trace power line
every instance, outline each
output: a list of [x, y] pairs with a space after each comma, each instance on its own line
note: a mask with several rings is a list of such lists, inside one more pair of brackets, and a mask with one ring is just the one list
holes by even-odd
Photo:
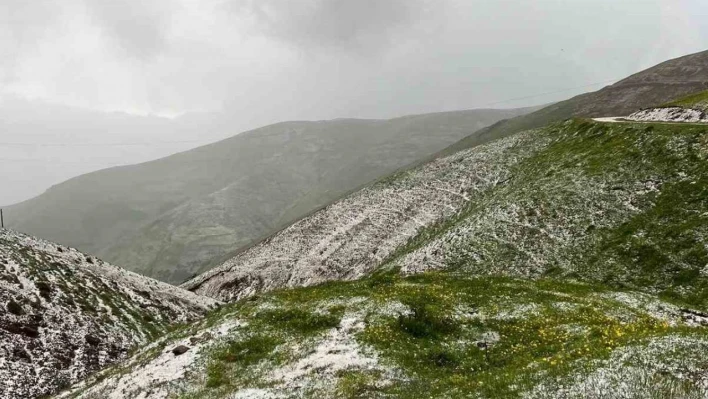
[[533, 95], [515, 98], [503, 100], [486, 104], [483, 106], [489, 106], [509, 102], [520, 100], [528, 99], [538, 97], [565, 92], [581, 88], [591, 87], [596, 85], [619, 81], [621, 79], [613, 79], [607, 80], [573, 87], [561, 89], [554, 91], [547, 92]]

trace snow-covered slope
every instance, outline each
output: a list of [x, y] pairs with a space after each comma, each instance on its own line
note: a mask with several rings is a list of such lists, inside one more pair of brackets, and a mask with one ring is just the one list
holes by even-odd
[[216, 301], [116, 267], [72, 249], [26, 235], [3, 229], [0, 233], [0, 386], [0, 399], [33, 398], [53, 393], [112, 363], [125, 358], [131, 349], [160, 335], [172, 324], [194, 320], [217, 305]]
[[361, 186], [429, 156], [462, 138], [502, 119], [531, 112], [533, 109], [475, 110], [416, 115], [384, 120], [340, 119], [328, 121], [296, 121], [279, 123], [239, 134], [222, 141], [142, 164], [112, 168], [80, 176], [55, 186], [40, 196], [5, 209], [5, 225], [90, 253], [135, 272], [171, 283], [180, 283], [213, 266], [233, 252], [284, 228], [296, 220]]
[[678, 107], [662, 107], [658, 108], [651, 108], [638, 111], [625, 118], [630, 121], [649, 122], [679, 122], [702, 123], [708, 122], [708, 115], [703, 111], [697, 109]]
[[[306, 286], [330, 280], [355, 279], [381, 267], [402, 269], [406, 273], [462, 267], [473, 273], [536, 276], [546, 273], [583, 273], [587, 279], [614, 281], [658, 289], [672, 287], [674, 279], [702, 285], [698, 272], [708, 261], [700, 243], [707, 227], [702, 224], [687, 230], [682, 223], [684, 207], [663, 215], [693, 196], [701, 198], [707, 165], [706, 134], [699, 125], [604, 124], [578, 120], [522, 133], [438, 160], [369, 187], [302, 220], [210, 271], [184, 284], [184, 288], [225, 301], [241, 298], [259, 291], [285, 287]], [[651, 219], [651, 240], [659, 240], [662, 234], [677, 234], [676, 247], [664, 247], [657, 241], [626, 242], [622, 226], [639, 218]], [[630, 271], [632, 267], [641, 267], [642, 257], [647, 245], [661, 255], [660, 267], [651, 266], [649, 278]], [[708, 211], [708, 204], [700, 203], [688, 207], [698, 214]], [[697, 303], [708, 303], [695, 294]], [[674, 295], [687, 296], [684, 289]], [[637, 232], [646, 238], [649, 232]], [[671, 219], [675, 225], [665, 225]]]
[[624, 119], [632, 121], [647, 122], [677, 122], [700, 123], [708, 123], [708, 114], [705, 113], [708, 111], [708, 91], [702, 91], [657, 107], [653, 107], [642, 109], [633, 113]]
[[506, 183], [511, 177], [509, 169], [545, 142], [530, 140], [530, 133], [524, 133], [432, 162], [416, 169], [400, 174], [366, 188], [303, 219], [214, 269], [184, 284], [184, 288], [225, 301], [244, 297], [258, 291], [284, 287], [306, 286], [326, 281], [358, 278], [370, 272], [425, 227], [452, 216], [473, 198], [480, 198], [486, 190]]

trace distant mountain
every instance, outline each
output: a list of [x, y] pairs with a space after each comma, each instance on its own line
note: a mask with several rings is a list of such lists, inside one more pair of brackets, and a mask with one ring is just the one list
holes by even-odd
[[573, 117], [625, 116], [639, 109], [660, 105], [691, 94], [708, 89], [708, 50], [670, 60], [636, 74], [595, 92], [583, 94], [564, 101], [553, 104], [531, 113], [499, 122], [484, 129], [476, 134], [463, 139], [440, 154], [451, 154], [459, 150], [472, 147], [488, 140], [504, 137], [517, 132], [544, 126], [551, 122], [564, 120]]
[[220, 114], [187, 114], [173, 119], [151, 116], [141, 116], [118, 112], [102, 112], [4, 96], [0, 101], [0, 173], [0, 204], [8, 205], [40, 194], [52, 185], [89, 172], [117, 165], [133, 164], [156, 159], [225, 138], [223, 126], [235, 124], [222, 119]]
[[159, 336], [175, 323], [192, 321], [202, 316], [216, 305], [216, 301], [116, 267], [67, 247], [11, 231], [0, 229], [0, 382], [0, 397], [7, 399], [44, 397], [70, 385], [110, 364], [127, 357], [130, 350]]
[[243, 133], [226, 140], [148, 163], [109, 169], [81, 176], [53, 187], [37, 197], [6, 209], [5, 218], [7, 226], [73, 246], [133, 270], [165, 281], [178, 282], [206, 269], [214, 262], [271, 234], [360, 186], [428, 156], [494, 122], [536, 110], [531, 108], [514, 110], [475, 110], [410, 116], [387, 120], [364, 120], [346, 119], [312, 122], [285, 122]]

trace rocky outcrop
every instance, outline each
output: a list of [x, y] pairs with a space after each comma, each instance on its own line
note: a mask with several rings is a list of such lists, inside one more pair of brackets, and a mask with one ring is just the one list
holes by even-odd
[[194, 320], [216, 305], [216, 301], [124, 270], [66, 247], [8, 230], [0, 230], [0, 351], [0, 397], [5, 399], [32, 398], [50, 394], [69, 386], [91, 373], [126, 357], [129, 350], [154, 338], [166, 330], [170, 324]]
[[644, 109], [633, 113], [624, 119], [632, 121], [647, 122], [679, 122], [702, 123], [708, 123], [708, 115], [704, 112], [697, 109], [678, 107], [662, 107], [658, 108], [654, 108]]

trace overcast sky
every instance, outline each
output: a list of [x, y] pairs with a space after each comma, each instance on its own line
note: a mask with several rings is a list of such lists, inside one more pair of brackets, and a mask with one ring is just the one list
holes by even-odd
[[[0, 109], [23, 99], [95, 110], [173, 116], [189, 112], [224, 112], [231, 116], [229, 131], [213, 132], [208, 136], [190, 137], [188, 132], [177, 138], [193, 144], [165, 146], [142, 156], [99, 157], [97, 163], [52, 177], [52, 181], [117, 162], [135, 162], [168, 153], [249, 128], [282, 120], [351, 117], [383, 118], [423, 112], [486, 107], [513, 107], [557, 101], [581, 92], [593, 90], [666, 59], [706, 49], [708, 41], [708, 7], [703, 0], [177, 0], [4, 0], [0, 1]], [[68, 153], [77, 165], [83, 160], [65, 147], [33, 154], [0, 143], [0, 203], [22, 199], [47, 184], [40, 178], [32, 190], [3, 192], [11, 168], [19, 168], [4, 159], [38, 159], [53, 151], [63, 151], [52, 168], [62, 170]], [[95, 132], [93, 140], [115, 142], [120, 132]], [[65, 132], [62, 143], [81, 143], [86, 137]], [[10, 137], [0, 130], [0, 139], [24, 142], [38, 140], [33, 137]], [[165, 140], [161, 137], [144, 137], [146, 141]]]

